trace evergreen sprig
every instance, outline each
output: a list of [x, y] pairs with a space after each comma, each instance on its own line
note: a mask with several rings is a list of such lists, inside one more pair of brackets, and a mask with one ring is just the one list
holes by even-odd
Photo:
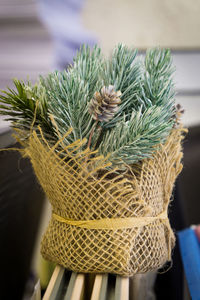
[[63, 135], [69, 127], [73, 127], [73, 132], [65, 141], [66, 145], [77, 139], [89, 138], [90, 131], [94, 121], [88, 111], [88, 103], [96, 91], [102, 87], [102, 78], [101, 74], [103, 66], [103, 58], [101, 53], [101, 49], [95, 46], [92, 52], [89, 47], [83, 46], [74, 59], [74, 64], [67, 71], [59, 72], [55, 72], [51, 74], [46, 78], [40, 78], [47, 92], [48, 98], [49, 112], [53, 115], [58, 127], [60, 135]]
[[[39, 83], [34, 85], [34, 86], [29, 82], [26, 84], [22, 81], [15, 79], [13, 80], [15, 87], [15, 89], [8, 88], [8, 91], [1, 91], [0, 98], [0, 114], [7, 116], [6, 120], [12, 121], [12, 126], [17, 128], [22, 129], [28, 132], [32, 125], [35, 129], [39, 125], [41, 125], [44, 132], [48, 133], [49, 135], [53, 134], [52, 125], [48, 115], [48, 107], [45, 88]], [[33, 123], [35, 117], [35, 121], [33, 125]]]
[[[74, 63], [67, 71], [50, 73], [46, 78], [41, 77], [38, 83], [34, 86], [15, 80], [16, 89], [5, 92], [0, 97], [1, 103], [1, 114], [8, 115], [14, 126], [29, 130], [35, 116], [35, 125], [40, 125], [46, 137], [55, 139], [65, 134], [69, 127], [73, 128], [72, 133], [64, 139], [64, 144], [68, 145], [78, 139], [88, 138], [88, 145], [93, 149], [98, 148], [100, 153], [104, 155], [110, 154], [110, 161], [115, 165], [131, 164], [151, 156], [160, 143], [164, 143], [172, 128], [175, 121], [173, 117], [175, 112], [174, 87], [172, 76], [174, 70], [172, 66], [172, 59], [169, 50], [156, 48], [147, 51], [146, 56], [144, 60], [137, 56], [137, 51], [121, 44], [114, 49], [108, 61], [102, 55], [100, 48], [96, 46], [93, 50], [83, 46], [75, 58]], [[114, 90], [121, 92], [121, 103], [112, 118], [107, 121], [102, 122], [94, 120], [88, 110], [90, 102], [96, 92], [100, 92], [103, 86], [114, 86]], [[55, 120], [56, 126], [51, 120], [51, 114]], [[103, 99], [99, 103], [104, 103]]]
[[142, 107], [137, 111], [133, 111], [130, 120], [125, 119], [117, 124], [116, 127], [112, 128], [111, 130], [106, 132], [101, 143], [99, 147], [99, 152], [105, 155], [110, 154], [109, 160], [115, 165], [132, 164], [137, 162], [145, 158], [148, 158], [152, 156], [152, 150], [156, 148], [159, 144], [164, 142], [168, 135], [172, 127], [173, 122], [168, 120], [168, 116], [167, 112], [161, 107], [152, 106], [152, 107], [146, 109], [142, 113]]
[[174, 101], [175, 93], [173, 80], [172, 76], [175, 70], [172, 64], [172, 58], [169, 49], [164, 49], [154, 48], [156, 49], [151, 49], [147, 51], [145, 59], [145, 69], [143, 83], [143, 100], [151, 105], [161, 106], [165, 106], [166, 109], [170, 111], [170, 114], [174, 108]]
[[122, 94], [121, 98], [122, 102], [119, 108], [118, 112], [112, 120], [102, 125], [106, 128], [114, 127], [119, 121], [123, 119], [124, 114], [129, 118], [133, 109], [138, 109], [138, 106], [142, 104], [138, 96], [140, 92], [142, 80], [142, 64], [141, 60], [137, 58], [137, 50], [133, 49], [130, 49], [126, 46], [119, 44], [114, 50], [112, 54], [111, 59], [106, 63], [105, 74], [105, 85], [113, 84], [116, 90], [120, 90]]

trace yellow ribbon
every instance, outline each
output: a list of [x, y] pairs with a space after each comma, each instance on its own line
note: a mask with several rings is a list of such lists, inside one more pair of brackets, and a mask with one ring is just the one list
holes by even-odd
[[167, 213], [166, 209], [165, 211], [156, 216], [148, 217], [138, 217], [118, 218], [106, 218], [95, 220], [73, 220], [65, 218], [62, 217], [54, 213], [52, 215], [54, 219], [65, 224], [70, 225], [76, 226], [81, 228], [90, 229], [114, 229], [112, 230], [119, 229], [124, 229], [144, 226], [154, 222], [155, 220], [159, 220], [164, 221], [168, 220]]

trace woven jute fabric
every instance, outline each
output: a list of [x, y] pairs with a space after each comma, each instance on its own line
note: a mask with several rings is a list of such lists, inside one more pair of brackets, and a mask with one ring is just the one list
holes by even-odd
[[174, 182], [182, 167], [181, 160], [182, 156], [181, 141], [183, 137], [183, 129], [176, 127], [171, 133], [165, 144], [160, 146], [151, 159], [146, 159], [137, 164], [126, 166], [124, 170], [112, 170], [107, 158], [95, 155], [89, 149], [82, 151], [85, 140], [79, 140], [67, 146], [62, 145], [65, 136], [56, 143], [53, 147], [49, 145], [43, 136], [41, 130], [32, 132], [25, 150], [25, 155], [30, 157], [35, 172], [52, 206], [52, 216], [41, 243], [41, 253], [45, 259], [50, 260], [76, 272], [115, 273], [128, 276], [138, 273], [142, 273], [160, 268], [167, 261], [171, 259], [171, 251], [175, 243], [175, 239], [168, 220], [167, 211], [172, 192]]

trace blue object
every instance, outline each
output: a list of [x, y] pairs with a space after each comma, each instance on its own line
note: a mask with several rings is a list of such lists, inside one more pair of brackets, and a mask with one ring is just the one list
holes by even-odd
[[75, 55], [77, 50], [79, 50], [81, 45], [85, 44], [93, 47], [97, 42], [96, 38], [92, 35], [93, 34], [84, 27], [81, 22], [81, 13], [85, 0], [38, 0], [38, 13], [41, 18], [43, 22], [47, 27], [52, 38], [54, 46], [54, 68], [61, 70], [65, 68], [72, 63], [74, 55]]
[[200, 300], [200, 245], [193, 229], [189, 228], [178, 232], [178, 236], [180, 247], [181, 255], [188, 285], [190, 293], [192, 300]]

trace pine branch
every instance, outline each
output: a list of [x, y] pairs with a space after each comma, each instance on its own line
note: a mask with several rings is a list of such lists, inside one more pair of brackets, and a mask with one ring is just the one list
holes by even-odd
[[141, 95], [142, 100], [148, 102], [147, 99], [151, 102], [151, 105], [159, 106], [164, 105], [171, 115], [173, 114], [174, 110], [174, 98], [175, 96], [174, 85], [172, 77], [175, 69], [172, 65], [172, 58], [169, 49], [164, 49], [154, 48], [156, 49], [151, 49], [147, 51], [144, 64], [145, 64], [145, 70], [143, 84], [142, 97]]
[[[110, 154], [110, 159], [113, 164], [122, 167], [123, 164], [131, 164], [147, 157], [151, 157], [157, 146], [164, 142], [175, 122], [174, 117], [175, 113], [174, 88], [172, 78], [173, 70], [171, 56], [169, 50], [154, 49], [147, 51], [144, 63], [136, 57], [137, 51], [120, 44], [114, 50], [110, 60], [105, 60], [102, 56], [101, 51], [97, 46], [92, 50], [87, 47], [83, 47], [74, 60], [74, 64], [67, 71], [50, 73], [46, 78], [40, 77], [38, 84], [34, 86], [15, 80], [16, 91], [11, 89], [0, 96], [1, 104], [1, 114], [8, 115], [14, 126], [29, 131], [35, 115], [35, 125], [40, 125], [46, 137], [50, 140], [63, 136], [69, 128], [73, 128], [72, 132], [63, 142], [66, 146], [78, 139], [86, 138], [90, 141], [82, 147], [89, 145], [91, 149], [99, 149], [100, 153], [104, 155]], [[93, 110], [98, 117], [98, 126], [95, 126], [94, 116], [90, 115], [88, 107], [92, 100]], [[51, 122], [50, 114], [57, 123]], [[115, 92], [118, 98], [112, 98]]]
[[131, 115], [131, 111], [134, 109], [137, 109], [138, 105], [141, 105], [141, 103], [137, 96], [140, 90], [141, 83], [142, 79], [142, 65], [140, 60], [136, 58], [137, 50], [130, 49], [126, 46], [119, 44], [114, 50], [111, 57], [111, 60], [107, 62], [106, 66], [105, 75], [105, 84], [109, 85], [110, 84], [114, 85], [116, 90], [120, 90], [122, 94], [121, 98], [122, 102], [119, 108], [119, 111], [111, 121], [103, 124], [103, 127], [108, 128], [114, 127], [119, 121], [123, 119], [124, 114]]
[[47, 134], [53, 134], [52, 127], [51, 123], [48, 117], [48, 110], [46, 97], [44, 88], [39, 84], [34, 86], [33, 87], [29, 81], [27, 85], [22, 81], [16, 79], [12, 81], [14, 81], [15, 89], [8, 89], [8, 91], [2, 91], [3, 94], [0, 95], [0, 100], [2, 104], [0, 104], [0, 114], [7, 116], [7, 120], [12, 121], [13, 127], [15, 127], [29, 131], [31, 126], [34, 119], [34, 115], [36, 114], [35, 126], [40, 125]]
[[59, 135], [64, 135], [71, 126], [73, 128], [73, 132], [68, 136], [68, 140], [64, 141], [68, 144], [79, 138], [81, 139], [86, 136], [88, 136], [93, 120], [88, 112], [87, 103], [86, 99], [88, 94], [88, 87], [84, 85], [83, 81], [77, 81], [71, 76], [69, 72], [65, 72], [61, 73], [56, 73], [49, 75], [46, 84], [47, 93], [49, 101], [49, 111], [53, 116], [57, 124], [59, 131]]
[[84, 84], [88, 86], [88, 98], [91, 99], [95, 92], [99, 90], [103, 85], [103, 79], [102, 81], [103, 76], [104, 60], [102, 55], [101, 50], [98, 46], [93, 46], [95, 47], [91, 50], [89, 46], [87, 46], [83, 45], [75, 58], [74, 59], [74, 63], [70, 71], [71, 75], [72, 76], [84, 82]]
[[41, 79], [46, 88], [49, 100], [49, 111], [54, 117], [59, 129], [59, 133], [63, 135], [69, 127], [73, 128], [72, 134], [68, 136], [68, 140], [64, 141], [67, 145], [77, 139], [81, 139], [84, 137], [89, 138], [90, 131], [94, 123], [94, 121], [88, 111], [88, 104], [95, 91], [101, 87], [102, 83], [101, 75], [103, 62], [100, 48], [96, 47], [92, 50], [87, 47], [83, 47], [74, 60], [74, 65], [69, 70], [60, 73], [56, 72], [49, 75], [47, 79]]
[[151, 157], [153, 152], [158, 148], [155, 147], [164, 142], [173, 126], [173, 122], [168, 119], [167, 111], [160, 107], [153, 106], [153, 107], [148, 108], [142, 113], [142, 107], [137, 111], [133, 111], [132, 114], [131, 119], [127, 121], [125, 119], [121, 122], [114, 128], [106, 132], [99, 147], [99, 152], [105, 156], [110, 154], [109, 160], [115, 165], [122, 166], [125, 164], [132, 164], [137, 162], [145, 158]]

